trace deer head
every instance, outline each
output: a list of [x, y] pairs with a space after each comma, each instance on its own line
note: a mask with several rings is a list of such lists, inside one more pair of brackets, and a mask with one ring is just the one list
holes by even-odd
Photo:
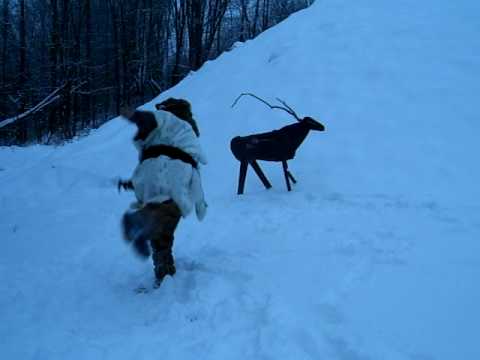
[[305, 117], [299, 122], [304, 123], [308, 126], [309, 130], [320, 131], [325, 131], [325, 126], [321, 123], [310, 117]]

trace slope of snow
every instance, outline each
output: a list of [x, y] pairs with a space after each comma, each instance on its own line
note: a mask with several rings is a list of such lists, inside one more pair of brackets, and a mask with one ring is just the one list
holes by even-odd
[[[480, 2], [472, 0], [447, 1], [318, 0], [313, 6], [208, 64], [159, 98], [184, 97], [192, 102], [210, 164], [203, 169], [204, 184], [210, 208], [203, 224], [190, 217], [180, 223], [175, 242], [178, 274], [150, 294], [134, 294], [136, 286], [152, 283], [152, 264], [140, 262], [120, 239], [119, 220], [133, 195], [116, 193], [114, 177], [129, 177], [137, 156], [130, 139], [135, 129], [116, 118], [87, 137], [61, 147], [0, 148], [0, 284], [0, 356], [4, 359], [336, 359], [406, 359], [419, 360], [480, 358], [477, 336], [480, 296], [480, 207], [479, 130], [477, 100], [480, 89]], [[246, 97], [232, 110], [233, 99], [246, 90], [268, 99], [283, 98], [301, 115], [313, 116], [327, 125], [326, 133], [311, 133], [289, 166], [300, 182], [287, 194], [279, 164], [262, 164], [274, 187], [267, 192], [250, 172], [244, 196], [235, 195], [239, 165], [228, 150], [231, 137], [274, 129], [294, 121], [283, 112], [273, 112], [260, 103]]]

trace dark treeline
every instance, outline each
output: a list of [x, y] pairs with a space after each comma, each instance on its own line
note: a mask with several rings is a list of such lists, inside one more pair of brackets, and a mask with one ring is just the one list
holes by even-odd
[[149, 100], [162, 91], [176, 84], [191, 71], [197, 70], [205, 61], [216, 57], [237, 41], [245, 41], [283, 20], [291, 13], [310, 5], [314, 0], [0, 0], [0, 144], [52, 143], [70, 139], [89, 129], [97, 127], [113, 116], [117, 115], [122, 107], [136, 106]]

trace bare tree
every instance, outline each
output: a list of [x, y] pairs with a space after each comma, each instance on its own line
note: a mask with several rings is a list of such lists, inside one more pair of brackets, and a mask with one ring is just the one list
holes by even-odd
[[2, 8], [1, 33], [2, 42], [1, 53], [0, 61], [2, 69], [2, 87], [6, 84], [7, 56], [8, 37], [9, 23], [9, 0], [3, 0]]
[[137, 106], [177, 83], [191, 70], [197, 70], [206, 61], [229, 49], [234, 42], [247, 40], [286, 17], [293, 11], [305, 6], [312, 0], [45, 0], [0, 0], [0, 124], [0, 144], [62, 141], [97, 126], [117, 114], [123, 106]]
[[206, 31], [204, 51], [204, 55], [201, 62], [207, 60], [212, 48], [215, 39], [218, 35], [219, 30], [221, 26], [226, 11], [229, 4], [229, 0], [215, 0], [209, 2], [208, 13], [206, 21]]
[[175, 33], [175, 49], [174, 62], [171, 77], [171, 84], [173, 85], [180, 81], [180, 63], [184, 49], [185, 39], [185, 34], [187, 22], [187, 0], [170, 0], [170, 4], [173, 11], [173, 18]]
[[201, 65], [203, 54], [203, 41], [204, 27], [206, 4], [206, 0], [187, 0], [187, 17], [189, 41], [189, 60], [190, 66], [193, 70], [197, 70]]
[[86, 94], [86, 103], [87, 113], [91, 121], [95, 122], [95, 115], [94, 110], [92, 106], [92, 98], [91, 94], [92, 86], [92, 77], [91, 73], [92, 69], [92, 35], [93, 37], [92, 27], [91, 0], [84, 0], [85, 22], [85, 78], [86, 84], [85, 88], [87, 93]]

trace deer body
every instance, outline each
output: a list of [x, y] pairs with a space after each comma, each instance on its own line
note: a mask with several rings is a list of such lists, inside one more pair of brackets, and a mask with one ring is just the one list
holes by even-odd
[[277, 109], [285, 111], [295, 118], [298, 122], [270, 132], [255, 134], [242, 137], [238, 136], [231, 139], [231, 150], [236, 159], [240, 161], [240, 172], [238, 190], [238, 194], [243, 194], [248, 165], [250, 164], [266, 188], [271, 188], [271, 185], [257, 162], [257, 160], [282, 162], [284, 174], [288, 191], [291, 190], [290, 180], [296, 183], [295, 179], [288, 169], [287, 160], [293, 159], [299, 146], [301, 145], [311, 130], [318, 131], [325, 131], [324, 125], [309, 117], [299, 118], [295, 111], [282, 100], [276, 99], [284, 106], [273, 106], [264, 100], [251, 93], [242, 93], [235, 101], [232, 107], [234, 107], [240, 98], [245, 95], [253, 97], [267, 105], [272, 109]]
[[231, 140], [231, 150], [238, 161], [248, 160], [281, 161], [293, 159], [298, 148], [305, 139], [308, 134], [310, 129], [306, 123], [299, 122], [284, 127], [280, 129], [269, 132], [251, 135], [243, 137], [236, 137]]
[[288, 169], [287, 161], [294, 158], [297, 150], [303, 142], [311, 130], [318, 131], [324, 131], [324, 126], [311, 118], [307, 117], [298, 122], [270, 132], [255, 134], [243, 137], [238, 136], [231, 140], [231, 150], [235, 158], [241, 162], [238, 195], [243, 193], [248, 165], [251, 165], [267, 189], [272, 187], [257, 162], [257, 160], [282, 162], [285, 178], [287, 185], [287, 190], [291, 190], [290, 180], [296, 183], [295, 179]]

